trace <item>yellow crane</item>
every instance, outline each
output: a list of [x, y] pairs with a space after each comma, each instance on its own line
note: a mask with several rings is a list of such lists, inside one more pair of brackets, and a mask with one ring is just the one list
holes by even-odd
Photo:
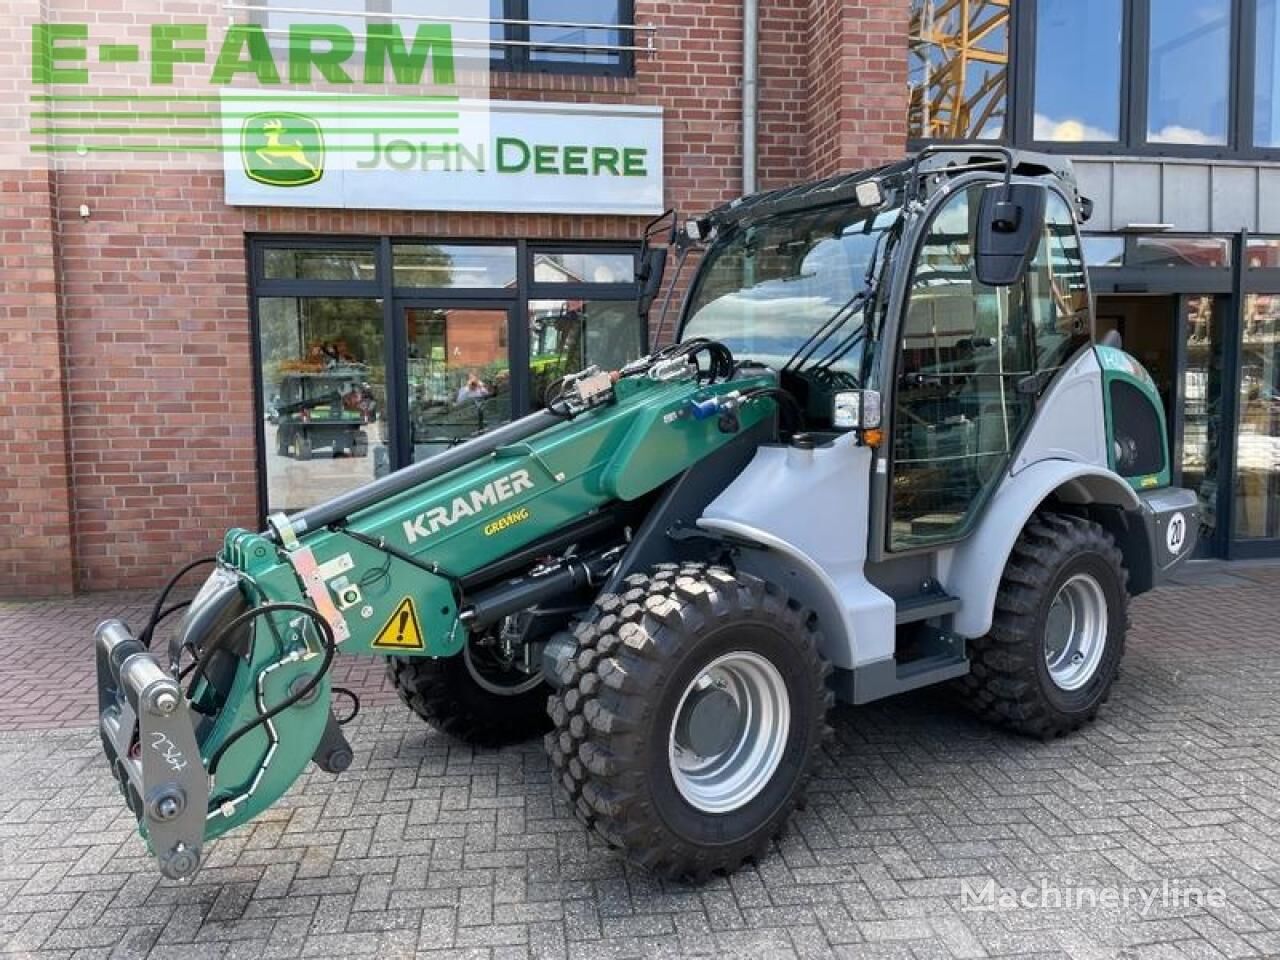
[[1008, 87], [1010, 0], [913, 0], [910, 30], [910, 135], [924, 139], [990, 138], [998, 135], [1004, 121]]

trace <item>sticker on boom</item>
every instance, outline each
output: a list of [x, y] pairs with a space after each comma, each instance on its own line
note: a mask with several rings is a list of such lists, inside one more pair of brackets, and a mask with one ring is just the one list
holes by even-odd
[[425, 650], [425, 644], [414, 604], [410, 597], [406, 597], [398, 606], [390, 618], [377, 634], [371, 645], [374, 649], [395, 650]]
[[530, 519], [531, 515], [527, 508], [520, 508], [485, 526], [483, 535], [490, 537]]

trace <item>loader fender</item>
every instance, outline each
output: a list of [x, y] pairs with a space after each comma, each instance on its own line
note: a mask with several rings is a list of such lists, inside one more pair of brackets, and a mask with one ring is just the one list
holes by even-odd
[[821, 632], [820, 652], [833, 666], [848, 670], [893, 657], [895, 640], [895, 608], [893, 600], [865, 577], [872, 450], [857, 445], [854, 435], [845, 435], [830, 443], [812, 448], [762, 446], [749, 465], [705, 510], [697, 525], [734, 541], [747, 541], [763, 548], [739, 550], [734, 562], [739, 568], [776, 584], [817, 615]]
[[961, 606], [954, 616], [953, 631], [971, 639], [985, 635], [991, 628], [996, 595], [1010, 552], [1030, 517], [1052, 496], [1064, 502], [1079, 506], [1105, 505], [1136, 512], [1141, 510], [1141, 501], [1133, 489], [1118, 475], [1103, 467], [1064, 460], [1043, 460], [1023, 469], [1013, 476], [1007, 476], [991, 500], [974, 532], [952, 551], [944, 551], [938, 558], [938, 577], [947, 593], [960, 599]]

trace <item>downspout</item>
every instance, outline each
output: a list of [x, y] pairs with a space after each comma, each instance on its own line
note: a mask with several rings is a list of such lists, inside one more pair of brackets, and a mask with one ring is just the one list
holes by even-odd
[[757, 189], [758, 73], [759, 0], [744, 0], [742, 113], [743, 133], [742, 137], [743, 167], [743, 195], [754, 193]]

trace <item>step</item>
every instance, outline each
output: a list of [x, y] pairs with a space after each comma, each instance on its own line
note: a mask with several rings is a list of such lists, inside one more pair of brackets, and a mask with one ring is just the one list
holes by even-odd
[[895, 601], [896, 611], [896, 621], [898, 625], [923, 621], [955, 613], [960, 607], [960, 599], [938, 591], [921, 594]]

